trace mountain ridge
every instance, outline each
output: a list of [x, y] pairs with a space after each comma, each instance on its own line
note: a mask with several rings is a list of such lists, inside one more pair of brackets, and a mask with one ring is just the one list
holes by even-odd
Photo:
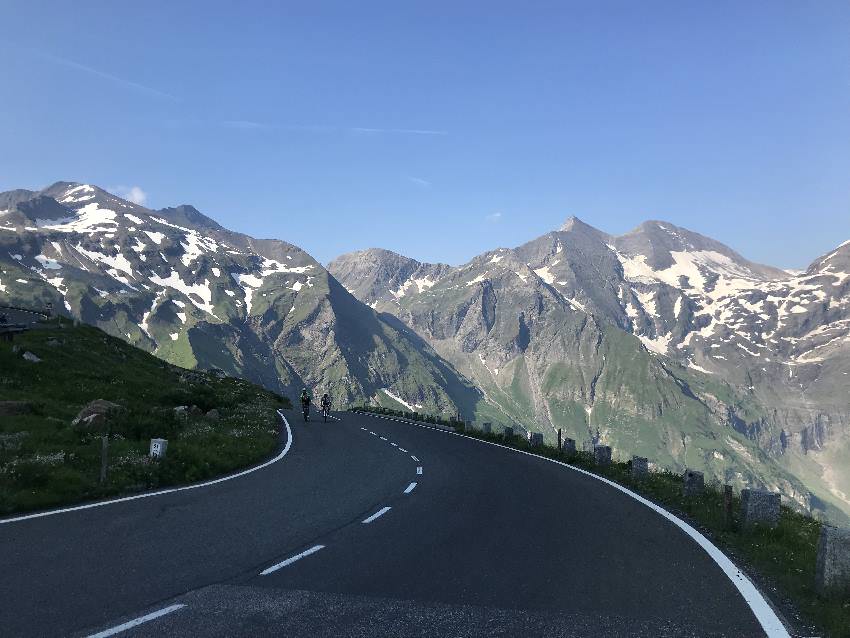
[[[850, 248], [847, 243], [814, 262], [803, 275], [751, 262], [722, 243], [669, 223], [650, 220], [621, 236], [611, 236], [573, 217], [558, 229], [511, 249], [488, 251], [428, 282], [427, 289], [394, 280], [395, 291], [370, 274], [380, 267], [358, 268], [358, 260], [379, 260], [380, 252], [346, 253], [327, 266], [348, 287], [379, 310], [395, 314], [431, 342], [438, 351], [493, 398], [499, 394], [491, 383], [512, 394], [500, 377], [521, 355], [507, 346], [499, 330], [518, 336], [522, 330], [508, 327], [511, 315], [528, 325], [529, 312], [542, 316], [551, 311], [584, 314], [601, 326], [602, 339], [620, 340], [625, 354], [633, 348], [603, 326], [635, 337], [650, 356], [663, 358], [665, 372], [653, 372], [649, 378], [695, 388], [699, 404], [685, 411], [708, 410], [710, 417], [700, 417], [702, 423], [733, 430], [791, 475], [800, 476], [837, 507], [850, 512], [850, 476], [842, 468], [850, 453], [850, 406], [847, 402], [850, 352], [850, 267], [841, 271]], [[603, 356], [583, 352], [580, 338], [555, 354], [537, 355], [539, 380], [528, 382], [521, 394], [526, 410], [502, 406], [525, 427], [540, 426], [549, 438], [559, 425], [579, 436], [606, 423], [594, 416]], [[584, 372], [571, 382], [578, 387], [571, 400], [579, 403], [570, 417], [556, 415], [557, 394], [544, 383], [554, 368], [584, 358]], [[700, 462], [705, 470], [729, 480], [731, 468], [716, 456], [738, 455], [737, 464], [746, 465], [748, 452], [738, 441], [706, 449]], [[562, 317], [529, 341], [540, 340], [541, 353], [557, 339], [556, 325], [567, 326], [571, 319]], [[683, 452], [667, 441], [673, 465], [682, 466]], [[484, 318], [477, 327], [469, 323], [470, 311]], [[619, 442], [624, 452], [649, 451]], [[641, 390], [633, 385], [618, 390], [638, 396]], [[626, 417], [622, 404], [619, 417], [608, 418], [607, 425]], [[619, 400], [609, 395], [607, 409], [615, 408]], [[657, 437], [647, 423], [646, 436]], [[358, 272], [366, 274], [359, 281], [351, 280]], [[665, 396], [659, 385], [654, 395]]]
[[43, 305], [50, 300], [55, 307], [184, 367], [217, 367], [293, 396], [303, 386], [330, 391], [340, 405], [365, 400], [398, 406], [391, 394], [437, 412], [474, 413], [482, 398], [471, 385], [436, 356], [356, 300], [310, 255], [295, 245], [278, 240], [258, 239], [228, 230], [190, 205], [154, 210], [127, 201], [97, 187], [73, 182], [58, 182], [41, 191], [0, 195], [0, 200], [12, 203], [0, 218], [0, 297], [16, 303]]

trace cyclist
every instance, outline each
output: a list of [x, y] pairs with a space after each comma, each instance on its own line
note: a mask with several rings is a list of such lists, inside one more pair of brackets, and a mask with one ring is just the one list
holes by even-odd
[[329, 415], [331, 405], [331, 401], [329, 396], [327, 392], [323, 394], [320, 404], [325, 423]]
[[309, 411], [311, 399], [309, 394], [306, 388], [304, 388], [300, 396], [300, 400], [303, 414], [305, 422], [309, 420]]

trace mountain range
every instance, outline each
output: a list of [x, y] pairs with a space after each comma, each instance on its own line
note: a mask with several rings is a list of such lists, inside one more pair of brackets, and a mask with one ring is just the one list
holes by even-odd
[[492, 250], [460, 266], [422, 263], [386, 250], [373, 249], [343, 255], [324, 267], [300, 248], [282, 241], [256, 239], [227, 230], [189, 205], [152, 211], [88, 184], [60, 182], [40, 191], [16, 190], [0, 194], [0, 304], [54, 307], [181, 366], [206, 368], [214, 366], [292, 396], [303, 387], [330, 392], [339, 406], [363, 402], [508, 424], [555, 439], [557, 430], [583, 443], [601, 439], [619, 455], [641, 454], [667, 469], [697, 468], [718, 480], [779, 490], [800, 508], [845, 520], [850, 510], [850, 243], [844, 243], [799, 274], [751, 262], [721, 243], [666, 222], [649, 221], [626, 235], [612, 236], [571, 217], [563, 227], [518, 247]]

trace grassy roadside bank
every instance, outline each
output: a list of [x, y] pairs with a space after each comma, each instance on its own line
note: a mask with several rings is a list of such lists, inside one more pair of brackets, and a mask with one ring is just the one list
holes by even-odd
[[607, 466], [597, 466], [590, 453], [580, 451], [570, 455], [561, 453], [553, 446], [531, 447], [523, 437], [513, 437], [508, 439], [501, 434], [483, 432], [457, 421], [448, 421], [411, 413], [364, 406], [355, 410], [402, 417], [425, 423], [439, 423], [452, 426], [467, 435], [561, 461], [605, 477], [638, 493], [684, 519], [708, 537], [756, 580], [759, 585], [782, 610], [788, 619], [809, 636], [829, 636], [835, 638], [850, 638], [850, 600], [822, 597], [815, 591], [815, 567], [821, 523], [783, 505], [779, 524], [775, 529], [742, 527], [739, 520], [740, 496], [734, 495], [732, 504], [733, 518], [728, 522], [724, 513], [722, 486], [708, 484], [702, 497], [687, 498], [683, 495], [681, 475], [665, 471], [653, 472], [642, 480], [631, 477], [631, 462], [614, 462]]
[[[199, 481], [250, 466], [271, 455], [278, 446], [279, 419], [275, 410], [291, 407], [288, 400], [246, 381], [178, 368], [106, 334], [96, 328], [54, 320], [16, 337], [13, 343], [0, 342], [0, 516]], [[97, 426], [71, 425], [80, 410], [90, 402], [101, 398], [121, 406]], [[150, 438], [165, 438], [169, 441], [165, 460], [151, 460], [148, 455]], [[102, 437], [105, 431], [109, 439], [107, 480], [100, 482]], [[38, 361], [24, 359], [26, 353], [34, 354]]]

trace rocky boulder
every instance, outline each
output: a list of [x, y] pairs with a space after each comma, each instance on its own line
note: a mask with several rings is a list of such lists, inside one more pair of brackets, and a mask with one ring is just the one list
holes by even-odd
[[99, 399], [91, 402], [83, 408], [72, 422], [72, 426], [80, 430], [89, 431], [99, 431], [104, 430], [115, 416], [121, 413], [123, 409], [120, 405], [106, 400]]

